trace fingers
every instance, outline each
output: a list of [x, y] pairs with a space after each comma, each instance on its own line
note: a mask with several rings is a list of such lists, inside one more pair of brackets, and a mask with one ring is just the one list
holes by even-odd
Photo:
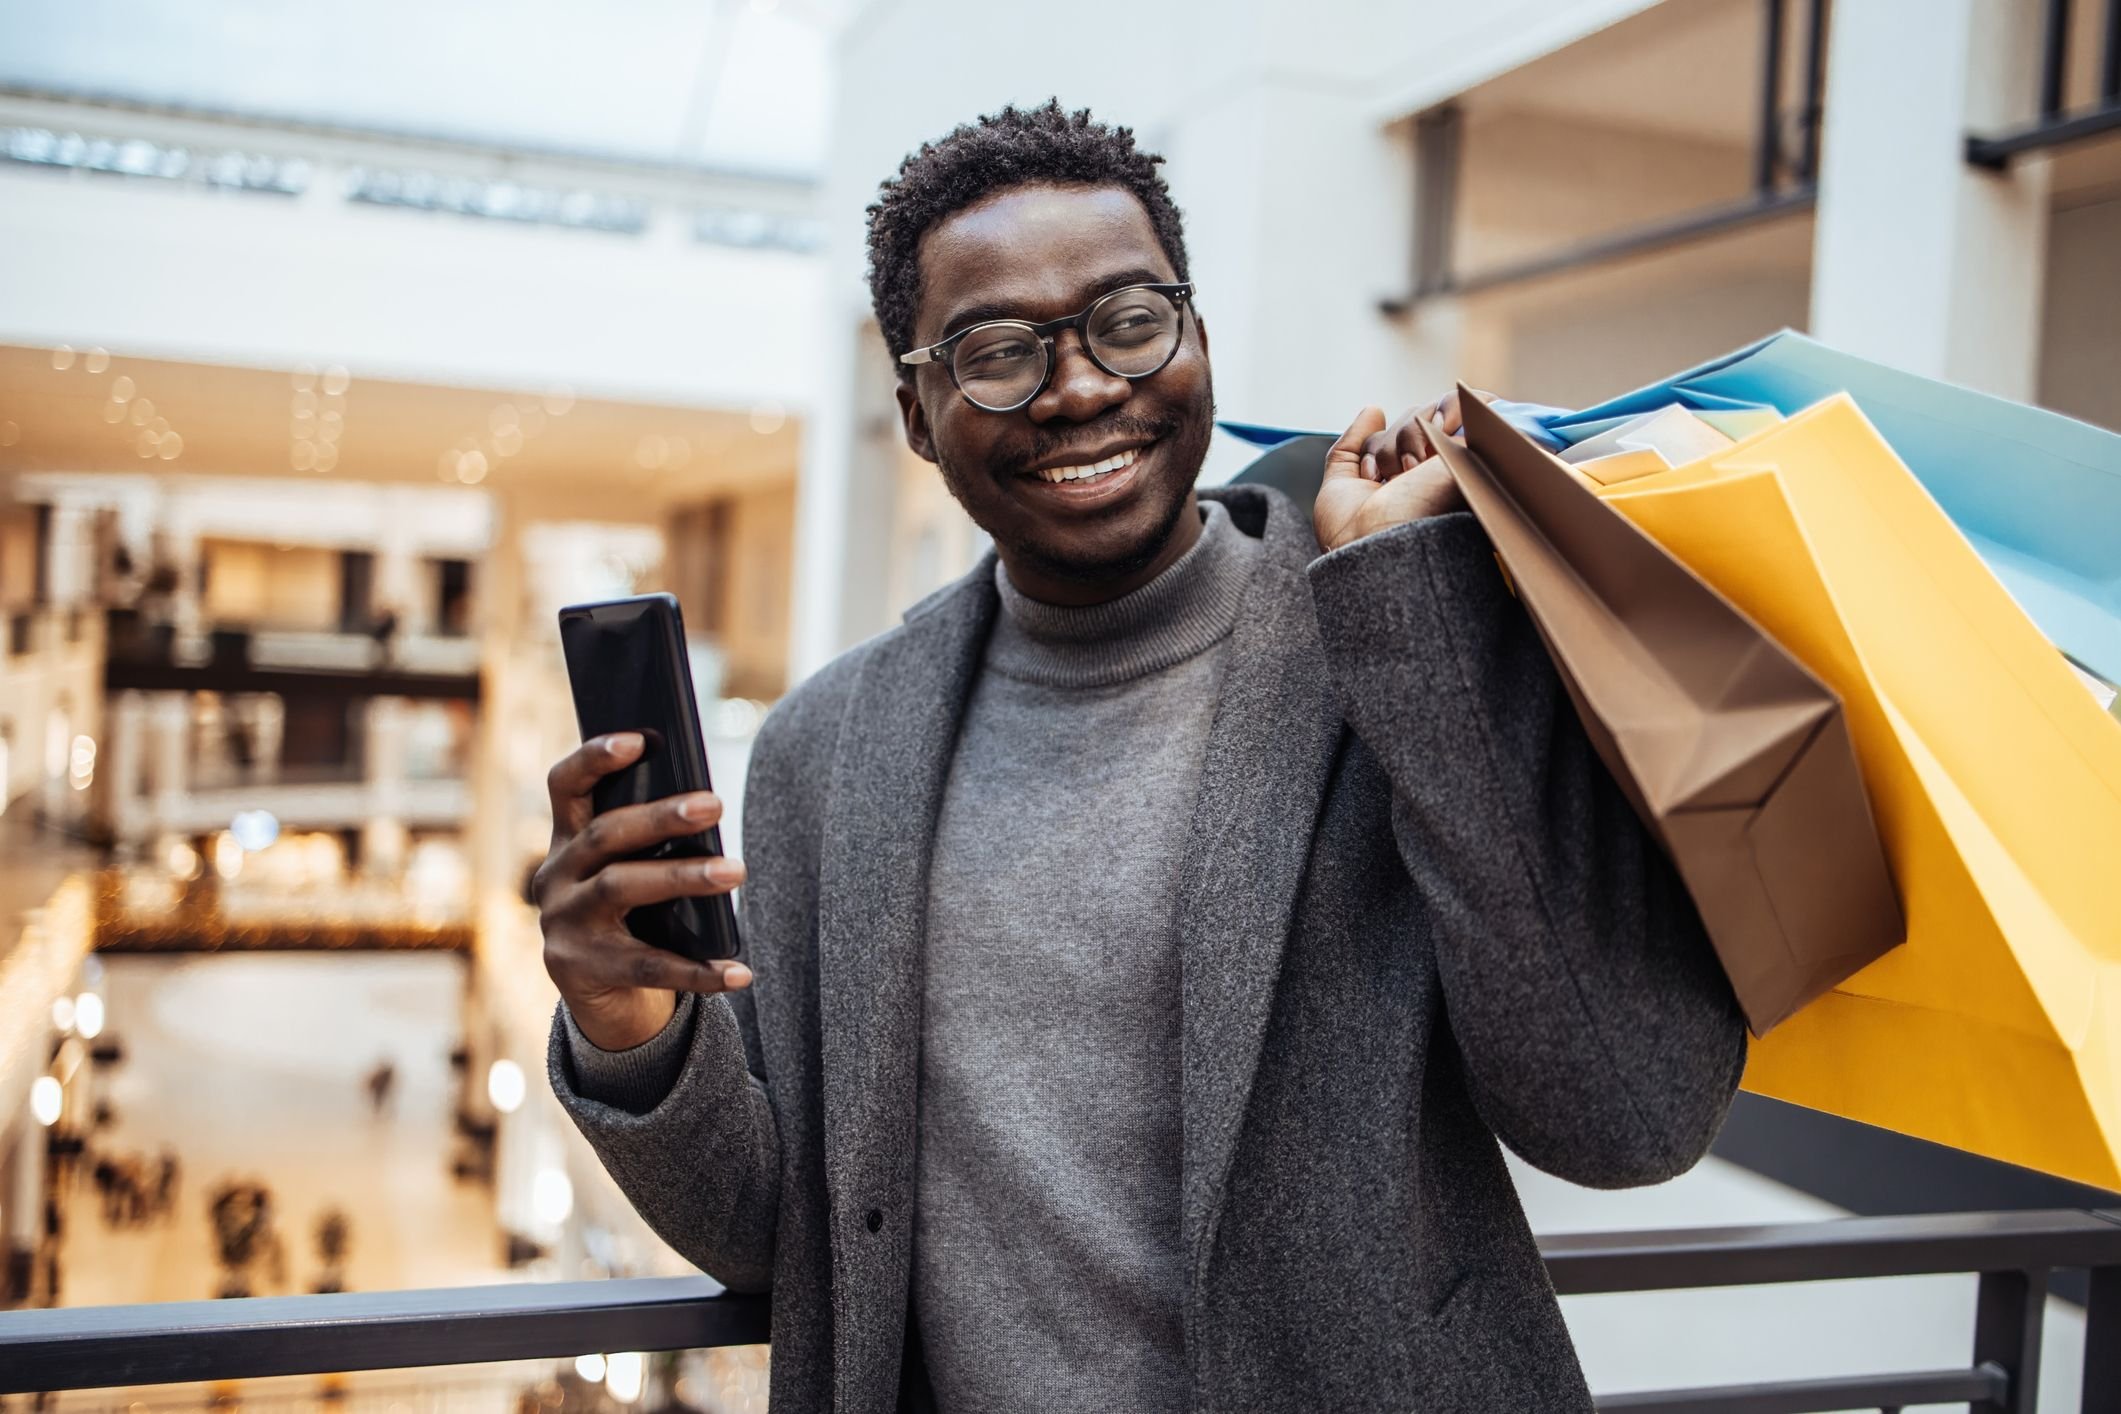
[[1412, 469], [1434, 453], [1420, 419], [1432, 409], [1418, 408], [1409, 410], [1390, 426], [1372, 435], [1365, 444], [1363, 465], [1372, 480], [1386, 481]]
[[556, 912], [573, 907], [606, 918], [621, 917], [633, 909], [682, 897], [701, 897], [728, 893], [743, 883], [746, 874], [742, 861], [725, 857], [695, 858], [621, 862], [605, 865], [576, 886], [583, 896], [579, 899], [556, 899]]
[[1443, 433], [1455, 436], [1463, 431], [1463, 419], [1459, 393], [1454, 389], [1439, 402], [1433, 420]]
[[[1460, 392], [1455, 389], [1437, 403], [1436, 412], [1432, 419], [1445, 434], [1459, 436], [1463, 431], [1463, 413]], [[1467, 389], [1484, 404], [1492, 404], [1498, 400], [1498, 395], [1478, 389]]]
[[587, 878], [614, 861], [634, 856], [668, 840], [696, 834], [720, 822], [724, 811], [719, 797], [710, 792], [695, 792], [644, 804], [620, 807], [598, 815], [554, 847], [550, 861], [556, 874], [569, 879]]
[[1364, 456], [1367, 445], [1386, 424], [1386, 415], [1380, 407], [1364, 407], [1347, 430], [1328, 452], [1323, 475], [1328, 480], [1342, 478], [1379, 479], [1370, 471], [1365, 469]]
[[574, 835], [588, 825], [593, 813], [590, 795], [599, 780], [639, 759], [645, 742], [638, 733], [624, 732], [601, 736], [584, 743], [555, 764], [548, 773], [548, 789], [556, 838]]
[[622, 931], [603, 931], [591, 934], [548, 935], [546, 951], [547, 968], [564, 995], [572, 997], [632, 989], [662, 989], [711, 994], [748, 988], [754, 977], [748, 967], [737, 961], [698, 962], [641, 942]]

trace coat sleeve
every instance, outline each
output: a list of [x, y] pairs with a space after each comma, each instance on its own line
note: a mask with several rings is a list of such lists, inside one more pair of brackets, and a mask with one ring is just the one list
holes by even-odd
[[1485, 536], [1469, 513], [1395, 526], [1320, 558], [1309, 571], [1323, 645], [1353, 731], [1383, 764], [1393, 784], [1393, 826], [1402, 860], [1430, 909], [1446, 1013], [1480, 1113], [1502, 1140], [1533, 1165], [1573, 1182], [1606, 1188], [1658, 1182], [1687, 1170], [1708, 1150], [1735, 1093], [1747, 1050], [1742, 1017], [1682, 882], [1598, 759], [1528, 618], [1505, 584]]
[[715, 997], [686, 996], [662, 1034], [627, 1052], [604, 1053], [583, 1037], [562, 1005], [554, 1020], [547, 1061], [553, 1092], [638, 1212], [679, 1253], [733, 1290], [766, 1290], [770, 1284], [787, 1158], [776, 1105], [789, 1099], [777, 1092], [759, 1024], [763, 990], [774, 986], [792, 995], [814, 952], [815, 834], [824, 776], [814, 763], [828, 754], [851, 669], [844, 660], [815, 674], [774, 708], [753, 745], [744, 796], [742, 847], [752, 877], [739, 896], [744, 954], [758, 980], [750, 989]]
[[740, 993], [714, 997], [686, 996], [664, 1032], [628, 1052], [603, 1052], [586, 1040], [562, 1003], [556, 1014], [547, 1054], [553, 1092], [638, 1212], [677, 1252], [732, 1289], [765, 1291], [770, 1283], [781, 1170], [778, 1128], [750, 1032], [750, 997]]

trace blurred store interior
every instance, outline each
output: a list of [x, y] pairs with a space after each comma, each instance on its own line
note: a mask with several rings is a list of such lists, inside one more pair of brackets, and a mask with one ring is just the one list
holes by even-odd
[[[554, 625], [562, 603], [666, 588], [681, 598], [716, 782], [740, 815], [746, 750], [764, 712], [795, 681], [973, 563], [981, 542], [928, 467], [904, 451], [862, 279], [861, 207], [907, 149], [984, 109], [1053, 94], [1133, 126], [1169, 159], [1215, 344], [1223, 416], [1337, 430], [1365, 402], [1410, 406], [1460, 378], [1519, 398], [1581, 404], [1792, 325], [1857, 351], [2121, 428], [2121, 138], [2054, 149], [1996, 179], [1962, 160], [1966, 132], [2031, 112], [2037, 7], [1951, 0], [1934, 26], [1879, 35], [1850, 6], [1705, 0], [1138, 7], [1096, 0], [1028, 48], [1017, 10], [934, 0], [656, 0], [307, 6], [32, 0], [0, 10], [0, 1307], [685, 1272], [626, 1205], [552, 1102], [542, 1071], [552, 1000], [524, 887], [548, 840], [544, 770], [577, 740]], [[1570, 1300], [1594, 1388], [1857, 1368], [1886, 1344], [1912, 1364], [1963, 1329], [1972, 1286], [1927, 1278], [1813, 1297], [1758, 1338], [1770, 1292]], [[763, 1408], [762, 1350], [258, 1384], [243, 1405], [387, 1409]], [[1543, 1230], [1769, 1220], [1844, 1212], [1852, 1200], [1726, 1158], [1663, 1190], [1595, 1196], [1519, 1170]], [[2100, 6], [2077, 6], [2066, 99], [2097, 86]], [[195, 1390], [64, 1397], [66, 1409], [202, 1406]], [[2073, 1308], [2056, 1305], [2049, 1358], [2070, 1366]], [[1219, 445], [1208, 480], [1243, 464]]]

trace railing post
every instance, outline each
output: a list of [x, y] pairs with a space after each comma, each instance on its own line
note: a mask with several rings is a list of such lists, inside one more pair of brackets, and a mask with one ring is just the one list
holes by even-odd
[[1759, 81], [1757, 127], [1755, 135], [1754, 182], [1756, 195], [1771, 194], [1775, 189], [1782, 153], [1780, 124], [1785, 0], [1763, 0], [1763, 45]]
[[2040, 95], [2040, 117], [2050, 120], [2057, 118], [2063, 110], [2070, 21], [2070, 0], [2047, 0], [2044, 27]]
[[2121, 1266], [2094, 1268], [2090, 1273], [2090, 1289], [2086, 1312], [2084, 1369], [2080, 1408], [2087, 1411], [2121, 1409]]
[[1998, 1414], [2035, 1414], [2046, 1294], [2046, 1270], [1982, 1272], [1978, 1291], [1973, 1360], [1976, 1366], [1992, 1364], [2008, 1374], [2008, 1389], [2002, 1403], [1981, 1406]]

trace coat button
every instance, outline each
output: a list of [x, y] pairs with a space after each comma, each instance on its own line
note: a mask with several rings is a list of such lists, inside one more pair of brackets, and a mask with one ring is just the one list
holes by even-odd
[[867, 1213], [865, 1217], [865, 1224], [869, 1232], [873, 1234], [879, 1232], [884, 1222], [883, 1210], [872, 1208]]

